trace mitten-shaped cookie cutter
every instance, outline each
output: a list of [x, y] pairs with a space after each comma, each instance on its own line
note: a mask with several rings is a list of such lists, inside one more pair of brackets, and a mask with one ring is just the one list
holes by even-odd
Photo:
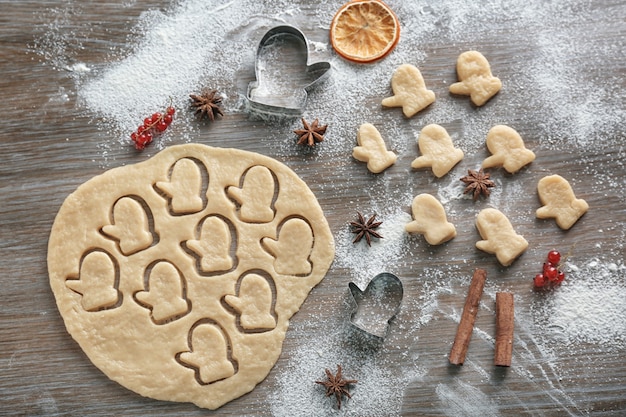
[[[258, 46], [255, 63], [255, 72], [256, 80], [248, 84], [247, 97], [251, 110], [261, 113], [294, 117], [301, 115], [306, 105], [308, 92], [326, 79], [330, 74], [331, 63], [322, 61], [308, 65], [308, 43], [303, 33], [293, 26], [283, 25], [270, 29], [263, 37]], [[283, 71], [279, 74], [269, 73], [267, 67], [277, 61]], [[273, 47], [280, 50], [274, 52]], [[293, 67], [290, 72], [288, 66]], [[282, 46], [285, 50], [281, 51]]]
[[381, 339], [386, 336], [390, 321], [396, 316], [400, 309], [401, 303], [403, 296], [403, 285], [399, 278], [393, 274], [389, 273], [382, 273], [375, 276], [369, 283], [363, 292], [355, 283], [350, 282], [349, 286], [352, 297], [353, 305], [350, 321], [355, 327], [369, 334]]

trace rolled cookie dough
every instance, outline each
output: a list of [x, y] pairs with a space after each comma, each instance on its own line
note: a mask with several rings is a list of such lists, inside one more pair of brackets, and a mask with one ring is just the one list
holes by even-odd
[[452, 140], [445, 128], [436, 124], [429, 124], [422, 129], [418, 138], [418, 145], [421, 155], [414, 160], [411, 165], [415, 169], [431, 167], [433, 173], [439, 178], [448, 173], [464, 156], [463, 150], [454, 147]]
[[394, 95], [381, 100], [384, 107], [402, 107], [404, 115], [409, 118], [413, 116], [434, 102], [436, 97], [433, 91], [427, 89], [423, 78], [420, 71], [415, 66], [408, 64], [403, 64], [396, 69], [392, 77], [392, 88]]
[[476, 226], [483, 240], [476, 242], [477, 248], [491, 254], [495, 254], [499, 262], [504, 266], [508, 266], [527, 249], [528, 243], [524, 237], [516, 233], [507, 217], [503, 213], [496, 209], [492, 208], [487, 208], [480, 211], [476, 218]]
[[456, 236], [456, 230], [453, 224], [447, 221], [447, 216], [443, 206], [434, 196], [424, 193], [415, 197], [412, 203], [412, 213], [414, 220], [405, 225], [405, 230], [409, 233], [417, 233], [422, 234], [430, 245], [439, 245], [448, 241]]
[[189, 402], [212, 410], [254, 389], [267, 375], [280, 355], [290, 317], [298, 311], [311, 289], [323, 279], [334, 257], [334, 243], [327, 221], [314, 195], [296, 174], [278, 161], [255, 153], [189, 144], [170, 147], [147, 161], [110, 170], [84, 183], [65, 200], [57, 215], [49, 238], [48, 261], [50, 284], [67, 329], [93, 363], [111, 379], [144, 396], [162, 400]]
[[536, 216], [541, 219], [554, 218], [558, 226], [565, 230], [569, 229], [586, 213], [589, 208], [588, 204], [585, 200], [576, 198], [571, 186], [567, 180], [558, 175], [551, 175], [542, 178], [538, 184], [538, 194], [543, 206], [536, 211]]
[[453, 83], [449, 88], [451, 93], [461, 95], [469, 95], [472, 102], [477, 106], [482, 106], [501, 89], [502, 84], [499, 78], [493, 76], [491, 70], [490, 65], [486, 58], [478, 51], [468, 51], [461, 54], [457, 60], [457, 71], [459, 82]]

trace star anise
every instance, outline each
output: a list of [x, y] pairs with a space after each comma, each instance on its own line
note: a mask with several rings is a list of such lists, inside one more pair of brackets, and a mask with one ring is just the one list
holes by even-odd
[[315, 146], [315, 144], [323, 141], [324, 139], [323, 135], [325, 134], [328, 125], [319, 126], [319, 121], [320, 120], [316, 119], [309, 125], [303, 117], [302, 119], [303, 129], [298, 129], [293, 131], [299, 138], [296, 144], [303, 145], [307, 145], [311, 147]]
[[473, 201], [477, 200], [480, 195], [489, 196], [491, 191], [490, 188], [494, 187], [495, 183], [490, 179], [490, 174], [484, 172], [481, 167], [478, 171], [472, 170], [468, 170], [468, 175], [461, 178], [460, 180], [467, 184], [463, 194], [473, 192]]
[[202, 118], [206, 116], [213, 122], [217, 116], [224, 116], [221, 107], [222, 101], [222, 97], [218, 94], [217, 90], [204, 89], [200, 95], [190, 94], [190, 97], [192, 101], [191, 106], [196, 109], [195, 114]]
[[383, 221], [375, 222], [376, 214], [372, 215], [367, 222], [362, 214], [357, 211], [358, 217], [357, 221], [349, 222], [352, 227], [352, 233], [356, 233], [356, 236], [352, 243], [358, 243], [364, 236], [369, 246], [371, 246], [371, 240], [372, 236], [378, 238], [382, 238], [384, 237], [374, 230], [382, 224]]
[[336, 398], [337, 402], [338, 409], [342, 408], [341, 407], [342, 396], [345, 395], [349, 398], [351, 398], [349, 391], [345, 388], [349, 384], [355, 384], [359, 381], [355, 380], [349, 380], [343, 379], [342, 373], [342, 369], [341, 365], [337, 365], [337, 371], [336, 375], [332, 375], [332, 373], [327, 368], [325, 371], [327, 377], [327, 381], [314, 381], [318, 384], [322, 385], [326, 387], [326, 396], [330, 396], [334, 394]]

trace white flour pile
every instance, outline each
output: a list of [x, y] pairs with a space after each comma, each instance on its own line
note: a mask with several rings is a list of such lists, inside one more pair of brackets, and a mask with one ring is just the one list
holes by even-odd
[[[303, 332], [302, 337], [303, 342], [292, 354], [289, 365], [276, 379], [278, 389], [270, 398], [271, 413], [275, 416], [292, 416], [333, 415], [382, 417], [399, 414], [405, 387], [409, 384], [409, 378], [399, 378], [389, 371], [396, 353], [386, 346], [375, 353], [355, 349], [354, 332], [343, 323], [330, 322], [326, 326], [325, 336]], [[349, 387], [353, 399], [344, 398], [341, 411], [334, 408], [335, 398], [324, 397], [325, 388], [312, 381], [327, 379], [324, 373], [325, 367], [335, 374], [337, 363], [343, 366], [343, 376], [348, 379], [357, 379], [358, 383]], [[332, 326], [337, 326], [335, 331], [329, 330]]]
[[[199, 135], [192, 112], [183, 111], [188, 105], [188, 95], [208, 86], [224, 93], [225, 114], [244, 112], [246, 86], [251, 79], [258, 40], [268, 28], [293, 21], [304, 12], [315, 17], [302, 29], [309, 38], [310, 59], [331, 61], [333, 72], [326, 84], [310, 94], [304, 117], [330, 124], [325, 143], [310, 154], [340, 177], [348, 169], [336, 160], [352, 153], [357, 127], [365, 121], [385, 123], [383, 136], [389, 148], [409, 161], [414, 155], [419, 127], [433, 122], [447, 127], [456, 145], [462, 148], [468, 160], [483, 148], [487, 131], [496, 124], [537, 126], [529, 141], [534, 150], [566, 150], [584, 155], [592, 144], [616, 145], [615, 163], [625, 160], [621, 133], [626, 122], [623, 81], [592, 76], [610, 62], [616, 66], [624, 59], [623, 39], [591, 44], [580, 32], [598, 30], [608, 13], [587, 0], [548, 2], [544, 0], [498, 0], [386, 1], [399, 16], [403, 31], [396, 51], [375, 65], [353, 65], [336, 56], [328, 44], [328, 26], [342, 2], [324, 0], [302, 9], [289, 0], [266, 2], [250, 1], [180, 0], [166, 11], [146, 10], [136, 23], [131, 49], [107, 62], [81, 62], [75, 58], [82, 45], [71, 20], [82, 12], [80, 2], [68, 2], [67, 8], [41, 11], [44, 33], [35, 44], [35, 51], [44, 61], [67, 72], [76, 82], [76, 91], [62, 96], [67, 100], [76, 98], [78, 110], [92, 116], [103, 133], [102, 154], [105, 161], [109, 150], [130, 146], [129, 136], [146, 116], [166, 107], [170, 99], [179, 110], [175, 124], [153, 145], [158, 149], [170, 144], [191, 141]], [[360, 416], [393, 416], [401, 413], [404, 388], [427, 373], [413, 346], [421, 331], [436, 319], [458, 321], [459, 312], [448, 309], [441, 298], [465, 293], [467, 279], [454, 264], [423, 269], [428, 279], [415, 283], [420, 299], [405, 301], [390, 336], [378, 350], [352, 344], [354, 336], [345, 319], [348, 312], [344, 293], [337, 296], [338, 313], [328, 322], [308, 327], [300, 314], [289, 334], [298, 335], [300, 343], [274, 378], [278, 389], [268, 400], [268, 408], [277, 416], [341, 415]], [[579, 267], [570, 265], [564, 285], [541, 298], [530, 292], [520, 295], [529, 309], [531, 324], [519, 322], [520, 341], [539, 339], [547, 346], [562, 342], [574, 351], [579, 344], [592, 344], [622, 351], [626, 348], [626, 269], [621, 260], [623, 246], [599, 261], [576, 256]], [[377, 213], [384, 222], [380, 230], [385, 238], [368, 248], [364, 242], [354, 246], [348, 227], [336, 232], [337, 254], [334, 268], [344, 271], [363, 288], [377, 272], [393, 272], [415, 261], [407, 248], [413, 240], [403, 230], [411, 215], [398, 208], [409, 206], [414, 195], [409, 174], [404, 189], [393, 189], [384, 175], [376, 179], [377, 192], [363, 191], [370, 199], [355, 209], [367, 216]], [[493, 99], [499, 105], [469, 110], [465, 98], [449, 96], [448, 89], [456, 62], [443, 63], [438, 60], [438, 48], [461, 52], [487, 44], [498, 50], [499, 32], [507, 33], [507, 42], [524, 44], [519, 56], [507, 57], [507, 62], [489, 59], [494, 74], [503, 80], [503, 90]], [[438, 95], [435, 103], [409, 126], [396, 109], [380, 110], [380, 99], [390, 94], [389, 81], [395, 67], [408, 62], [421, 69], [427, 85]], [[461, 382], [432, 388], [443, 413], [464, 408], [468, 404], [482, 404], [481, 415], [497, 414], [497, 407], [469, 385]], [[286, 122], [258, 121], [259, 137], [268, 154], [279, 159], [295, 155], [293, 130], [300, 121]], [[323, 368], [334, 370], [337, 363], [343, 364], [348, 378], [360, 379], [352, 391], [355, 397], [338, 412], [314, 380], [323, 378]], [[521, 185], [511, 181], [498, 184], [489, 201], [506, 211], [514, 211]], [[452, 218], [462, 215], [451, 203], [463, 198], [456, 176], [435, 189]], [[584, 164], [580, 172], [597, 177], [597, 192], [612, 196], [625, 182]], [[624, 242], [623, 224], [607, 225], [605, 235]], [[401, 375], [392, 375], [386, 367], [400, 358], [408, 364]], [[536, 361], [551, 361], [553, 350], [537, 346]], [[514, 369], [532, 384], [539, 383], [528, 369]], [[538, 373], [549, 390], [557, 390], [544, 370]], [[340, 198], [342, 190], [338, 184], [323, 183], [316, 186], [333, 189]], [[487, 330], [477, 329], [477, 338], [490, 343]], [[496, 287], [488, 287], [485, 292], [492, 297]], [[490, 374], [474, 364], [487, 378]]]
[[[384, 222], [377, 230], [384, 238], [380, 240], [374, 238], [375, 243], [370, 247], [366, 244], [363, 238], [361, 244], [353, 244], [354, 235], [347, 226], [336, 235], [336, 251], [335, 266], [341, 268], [347, 268], [350, 272], [352, 280], [361, 288], [365, 288], [370, 279], [379, 273], [384, 272], [398, 273], [397, 269], [403, 266], [402, 262], [408, 254], [407, 242], [409, 238], [403, 227], [412, 220], [411, 215], [397, 209], [393, 211], [378, 211], [377, 218], [384, 218]], [[372, 212], [362, 212], [367, 220], [375, 211], [375, 207], [371, 207]], [[402, 206], [403, 201], [398, 201], [398, 207]], [[407, 205], [412, 200], [408, 199]]]
[[548, 297], [536, 301], [532, 307], [535, 320], [545, 328], [544, 336], [551, 338], [574, 348], [581, 344], [590, 343], [609, 348], [626, 349], [626, 265], [609, 262], [603, 262], [593, 259], [581, 267], [569, 265], [566, 281]]

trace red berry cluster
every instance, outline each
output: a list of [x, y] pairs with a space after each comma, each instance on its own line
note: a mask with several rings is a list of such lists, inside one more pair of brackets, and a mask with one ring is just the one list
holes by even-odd
[[143, 150], [147, 145], [151, 143], [155, 135], [160, 134], [166, 130], [172, 122], [176, 110], [170, 105], [165, 109], [165, 114], [158, 112], [155, 113], [151, 116], [144, 119], [144, 123], [138, 127], [137, 131], [131, 134], [131, 139], [134, 143], [137, 150]]
[[549, 286], [557, 285], [564, 281], [565, 273], [560, 270], [561, 254], [555, 250], [551, 250], [547, 256], [547, 261], [543, 265], [543, 273], [537, 274], [534, 279], [534, 284], [535, 288], [545, 288]]

